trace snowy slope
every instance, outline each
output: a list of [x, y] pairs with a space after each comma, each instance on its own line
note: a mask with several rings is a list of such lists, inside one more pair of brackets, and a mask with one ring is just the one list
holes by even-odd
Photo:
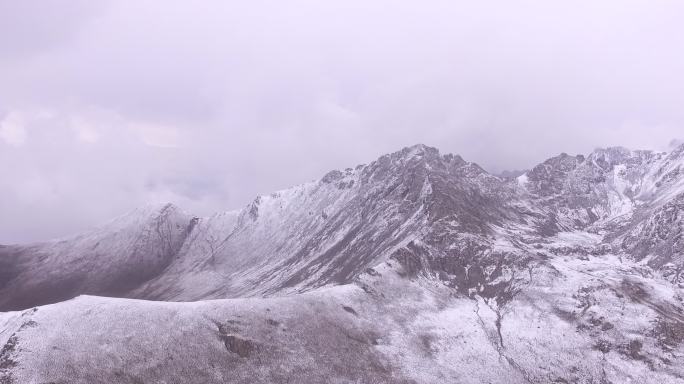
[[[164, 299], [189, 300], [211, 297], [233, 297], [303, 290], [330, 283], [345, 283], [369, 266], [387, 258], [396, 250], [421, 234], [427, 223], [441, 213], [441, 204], [451, 204], [445, 199], [456, 199], [476, 216], [480, 199], [487, 199], [490, 192], [474, 193], [492, 177], [459, 158], [440, 156], [436, 150], [421, 145], [382, 158], [368, 165], [344, 171], [333, 171], [320, 180], [266, 196], [261, 196], [239, 213], [236, 226], [218, 239], [200, 224], [196, 229], [193, 239], [181, 251], [177, 262], [169, 268], [169, 273], [152, 281], [134, 294], [144, 298], [149, 291]], [[206, 260], [188, 275], [187, 260]], [[484, 218], [476, 218], [478, 226], [485, 226]], [[474, 196], [458, 196], [465, 189]], [[213, 251], [207, 252], [207, 244], [215, 244]]]
[[[420, 383], [449, 382], [566, 383], [683, 383], [682, 359], [684, 336], [684, 145], [668, 153], [611, 148], [597, 150], [587, 156], [560, 154], [516, 178], [500, 178], [463, 159], [419, 144], [382, 157], [367, 165], [326, 174], [322, 179], [260, 197], [242, 209], [202, 218], [190, 217], [171, 205], [146, 207], [81, 236], [48, 243], [0, 247], [0, 310], [24, 310], [0, 315], [0, 383], [33, 382], [201, 382], [335, 382]], [[87, 296], [48, 306], [32, 308], [82, 295], [116, 296], [110, 299]]]
[[138, 383], [142, 382], [225, 383], [313, 383], [328, 382], [351, 383], [569, 383], [675, 383], [684, 380], [681, 315], [672, 309], [682, 301], [681, 291], [675, 296], [665, 281], [643, 278], [635, 265], [621, 263], [617, 258], [581, 260], [569, 258], [533, 268], [530, 284], [503, 308], [481, 297], [455, 296], [450, 288], [423, 277], [410, 279], [397, 263], [382, 264], [355, 283], [282, 298], [203, 301], [191, 303], [154, 302], [84, 296], [59, 304], [0, 315], [0, 343], [6, 346], [0, 356], [0, 378], [6, 383]]
[[[424, 265], [447, 260], [453, 273], [455, 260], [465, 268], [475, 260], [481, 266], [527, 262], [535, 257], [535, 252], [519, 243], [532, 243], [561, 231], [583, 230], [604, 235], [608, 246], [635, 259], [658, 258], [652, 265], [675, 270], [681, 266], [681, 224], [675, 203], [684, 190], [684, 179], [679, 173], [684, 165], [684, 146], [668, 154], [617, 148], [600, 149], [585, 157], [564, 155], [553, 157], [514, 180], [496, 177], [454, 155], [442, 155], [434, 148], [419, 145], [382, 157], [368, 165], [327, 174], [323, 179], [257, 198], [242, 210], [222, 213], [206, 218], [191, 218], [172, 206], [162, 220], [165, 233], [158, 233], [161, 224], [147, 224], [162, 207], [141, 209], [90, 233], [56, 242], [0, 248], [2, 268], [0, 290], [10, 303], [18, 293], [55, 291], [54, 297], [38, 302], [28, 300], [23, 307], [55, 301], [79, 294], [101, 294], [157, 300], [188, 300], [269, 295], [298, 292], [324, 285], [350, 282], [364, 269], [390, 257], [408, 257]], [[661, 233], [666, 223], [677, 223], [669, 235], [654, 236], [646, 242], [640, 234], [648, 224], [650, 233]], [[1, 301], [0, 309], [22, 308]], [[662, 210], [675, 214], [663, 222]], [[81, 282], [80, 275], [87, 273], [92, 281]], [[496, 245], [508, 245], [499, 253]], [[655, 257], [650, 250], [662, 252]]]
[[26, 246], [0, 246], [0, 309], [20, 309], [70, 298], [80, 294], [93, 294], [113, 296], [120, 296], [164, 270], [182, 245], [194, 226], [192, 218], [170, 204], [147, 206], [118, 218], [103, 226], [74, 237]]

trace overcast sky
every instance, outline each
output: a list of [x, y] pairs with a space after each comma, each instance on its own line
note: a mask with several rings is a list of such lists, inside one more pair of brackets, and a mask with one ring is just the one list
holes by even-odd
[[548, 1], [315, 0], [181, 1], [0, 0], [0, 243], [35, 241], [71, 234], [149, 202], [171, 201], [198, 215], [241, 207], [255, 196], [320, 177], [329, 170], [357, 165], [409, 145], [422, 142], [462, 156], [492, 171], [526, 168], [560, 152], [586, 153], [599, 146], [665, 149], [670, 141], [684, 135], [684, 1]]

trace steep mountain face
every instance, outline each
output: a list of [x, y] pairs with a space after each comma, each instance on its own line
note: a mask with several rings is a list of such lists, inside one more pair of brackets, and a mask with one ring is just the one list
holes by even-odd
[[[648, 264], [657, 269], [668, 269], [681, 270], [682, 237], [681, 202], [684, 197], [684, 145], [668, 153], [657, 153], [649, 151], [632, 151], [622, 148], [599, 149], [587, 157], [562, 155], [546, 161], [518, 179], [521, 185], [529, 191], [533, 202], [544, 207], [552, 221], [546, 234], [571, 230], [582, 230], [604, 235], [605, 242], [601, 245], [611, 245], [613, 251], [639, 261], [648, 258]], [[678, 272], [672, 277], [678, 281]]]
[[[0, 383], [27, 382], [322, 382], [386, 382], [391, 383], [474, 382], [569, 383], [684, 382], [684, 238], [684, 145], [668, 153], [613, 148], [599, 149], [587, 156], [560, 154], [516, 178], [495, 176], [453, 154], [441, 155], [436, 149], [418, 145], [384, 156], [369, 164], [329, 173], [319, 180], [257, 198], [242, 210], [197, 219], [170, 205], [143, 208], [86, 234], [54, 242], [0, 247], [0, 310], [25, 310], [0, 315]], [[89, 297], [37, 308], [83, 294], [115, 297], [110, 299]], [[81, 330], [78, 341], [68, 334], [72, 326]], [[56, 359], [49, 350], [63, 350]]]
[[418, 146], [384, 157], [366, 166], [331, 172], [319, 181], [258, 198], [237, 215], [233, 228], [220, 235], [202, 220], [168, 272], [132, 293], [132, 297], [181, 300], [260, 295], [304, 290], [331, 283], [349, 283], [361, 272], [387, 258], [413, 240], [422, 238], [434, 223], [447, 222], [456, 229], [481, 234], [488, 232], [490, 223], [501, 220], [506, 186], [474, 164], [468, 163], [456, 156], [442, 156], [433, 148]]
[[599, 149], [587, 157], [562, 154], [539, 165], [519, 179], [534, 197], [535, 202], [544, 205], [556, 214], [558, 230], [583, 229], [593, 224], [602, 223], [631, 213], [638, 199], [641, 187], [646, 180], [646, 174], [653, 166], [659, 155], [648, 151], [630, 151], [623, 148]]
[[163, 206], [148, 206], [121, 217], [102, 227], [72, 238], [27, 246], [0, 246], [0, 310], [16, 310], [68, 299], [83, 294], [114, 296], [123, 295], [162, 271], [170, 264], [194, 226], [194, 221], [175, 207], [168, 204]]

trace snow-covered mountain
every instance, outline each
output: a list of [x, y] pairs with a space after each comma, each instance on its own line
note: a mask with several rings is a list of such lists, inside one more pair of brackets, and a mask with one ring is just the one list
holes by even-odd
[[475, 164], [422, 144], [383, 156], [370, 164], [329, 173], [319, 180], [257, 198], [244, 209], [198, 219], [171, 205], [145, 207], [80, 236], [46, 243], [0, 247], [0, 310], [21, 312], [0, 313], [0, 382], [261, 382], [478, 383], [483, 382], [564, 383], [684, 382], [684, 145], [668, 153], [610, 148], [597, 150], [587, 156], [561, 154], [514, 178], [493, 176]]
[[0, 246], [0, 310], [15, 310], [65, 300], [84, 293], [111, 296], [121, 296], [165, 270], [172, 261], [193, 229], [196, 220], [169, 204], [161, 206], [147, 206], [120, 217], [101, 227], [72, 238], [25, 246]]

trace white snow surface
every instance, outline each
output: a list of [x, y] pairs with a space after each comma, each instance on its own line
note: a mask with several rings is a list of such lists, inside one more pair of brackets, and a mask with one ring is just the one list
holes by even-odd
[[[679, 246], [684, 175], [684, 146], [667, 154], [608, 147], [584, 157], [561, 155], [508, 182], [452, 155], [441, 156], [431, 147], [415, 146], [358, 168], [331, 172], [321, 179], [257, 198], [243, 209], [198, 218], [168, 204], [145, 207], [81, 235], [39, 244], [0, 247], [0, 265], [11, 278], [5, 287], [0, 273], [0, 304], [19, 311], [0, 312], [0, 383], [289, 383], [684, 383], [684, 261]], [[48, 293], [55, 293], [49, 306], [31, 301]]]

